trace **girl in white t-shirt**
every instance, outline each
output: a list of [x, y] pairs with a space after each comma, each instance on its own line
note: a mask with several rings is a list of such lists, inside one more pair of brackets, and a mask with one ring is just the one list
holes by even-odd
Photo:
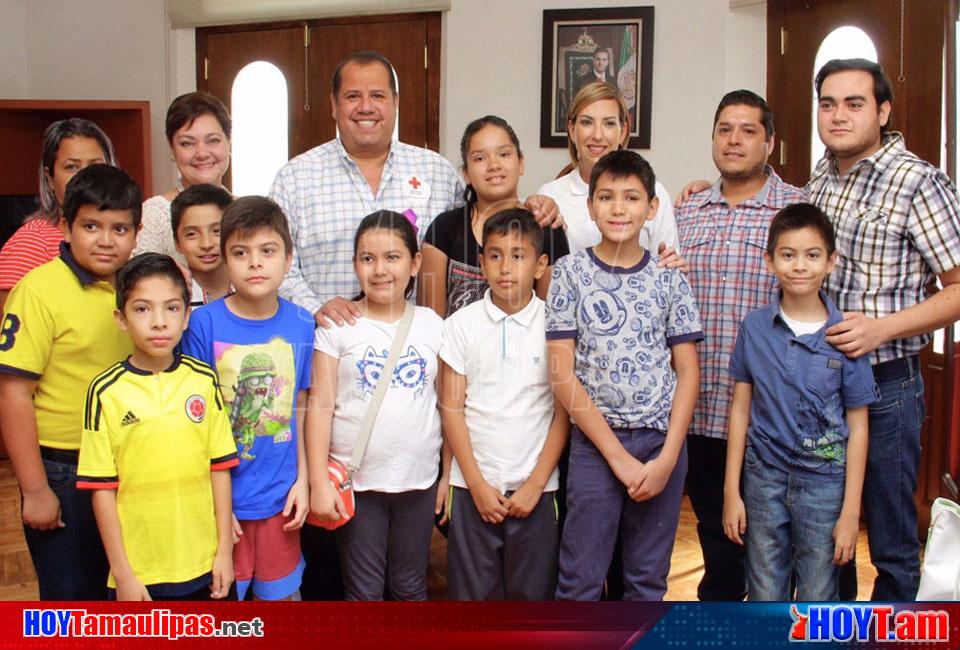
[[[417, 307], [359, 468], [352, 481], [357, 502], [354, 518], [336, 531], [347, 600], [382, 600], [386, 585], [394, 600], [426, 600], [427, 562], [435, 509], [441, 433], [435, 386], [442, 335], [442, 319], [429, 308]], [[316, 330], [313, 375], [306, 429], [306, 441], [311, 490], [311, 509], [319, 519], [336, 520], [345, 508], [327, 476], [328, 456], [346, 464], [351, 457], [364, 418], [396, 334], [421, 263], [415, 230], [405, 216], [391, 211], [378, 211], [362, 219], [355, 238], [353, 263], [362, 292], [354, 299], [362, 314], [355, 326]]]

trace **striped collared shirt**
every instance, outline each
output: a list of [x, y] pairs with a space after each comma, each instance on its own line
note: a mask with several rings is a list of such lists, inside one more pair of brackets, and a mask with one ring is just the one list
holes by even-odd
[[392, 143], [375, 196], [357, 164], [350, 158], [339, 139], [334, 139], [291, 160], [279, 171], [270, 193], [286, 214], [295, 246], [292, 268], [281, 288], [281, 295], [314, 313], [328, 300], [337, 296], [349, 297], [358, 293], [359, 287], [352, 264], [354, 234], [359, 223], [366, 215], [382, 209], [400, 212], [410, 209], [417, 215], [418, 235], [421, 243], [428, 226], [437, 215], [452, 208], [462, 199], [463, 187], [459, 175], [451, 164], [435, 152], [398, 142]]
[[[839, 177], [832, 157], [829, 153], [818, 163], [807, 186], [811, 201], [822, 209], [833, 222], [840, 256], [835, 270], [825, 281], [824, 287], [842, 311], [863, 313], [872, 318], [880, 318], [906, 309], [923, 301], [927, 295], [926, 286], [938, 275], [960, 266], [960, 213], [956, 188], [942, 171], [906, 150], [901, 133], [889, 132], [884, 135], [882, 149], [853, 165], [844, 177]], [[870, 355], [873, 364], [915, 354], [929, 342], [929, 333], [886, 342]]]
[[701, 390], [688, 433], [715, 438], [726, 438], [727, 420], [732, 399], [733, 383], [728, 370], [740, 323], [746, 314], [767, 304], [775, 294], [776, 278], [766, 270], [763, 258], [769, 223], [778, 210], [790, 204], [807, 200], [804, 191], [786, 183], [767, 165], [768, 180], [757, 194], [736, 206], [730, 206], [721, 194], [721, 180], [717, 181], [710, 189], [692, 196], [674, 212], [684, 256], [690, 267], [689, 278], [701, 315], [705, 338], [698, 348], [701, 371]]

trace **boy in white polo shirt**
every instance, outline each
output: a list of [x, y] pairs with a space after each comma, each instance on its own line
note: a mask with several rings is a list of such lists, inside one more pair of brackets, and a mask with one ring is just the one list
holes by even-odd
[[501, 211], [484, 222], [480, 264], [489, 287], [483, 299], [460, 310], [444, 322], [442, 397], [443, 429], [454, 454], [448, 512], [450, 519], [448, 550], [448, 596], [456, 600], [514, 599], [552, 600], [556, 585], [559, 535], [554, 494], [558, 487], [557, 464], [569, 433], [569, 419], [551, 391], [547, 375], [544, 303], [534, 293], [534, 282], [544, 274], [548, 257], [542, 253], [543, 233], [530, 212], [520, 208]]

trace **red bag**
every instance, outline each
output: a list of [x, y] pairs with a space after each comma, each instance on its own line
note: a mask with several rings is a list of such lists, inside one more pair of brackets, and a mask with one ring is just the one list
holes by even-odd
[[361, 426], [359, 435], [349, 462], [349, 466], [328, 457], [328, 473], [330, 481], [342, 500], [347, 514], [334, 521], [323, 521], [312, 512], [307, 515], [306, 522], [332, 531], [347, 523], [355, 514], [355, 499], [352, 482], [352, 475], [348, 467], [358, 470], [375, 423], [378, 412], [384, 396], [391, 383], [394, 371], [399, 354], [408, 334], [416, 309], [408, 302], [381, 373], [378, 382]]
[[333, 530], [342, 526], [352, 519], [355, 513], [355, 500], [352, 483], [349, 477], [347, 466], [331, 458], [328, 461], [328, 473], [329, 479], [342, 501], [346, 511], [345, 515], [336, 520], [322, 520], [312, 511], [307, 515], [306, 523], [329, 530]]

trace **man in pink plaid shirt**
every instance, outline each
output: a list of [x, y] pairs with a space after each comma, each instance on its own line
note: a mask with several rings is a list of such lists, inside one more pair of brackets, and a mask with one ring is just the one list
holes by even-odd
[[789, 204], [806, 201], [805, 191], [784, 182], [766, 162], [774, 146], [773, 114], [763, 98], [748, 90], [736, 90], [724, 95], [715, 113], [711, 152], [720, 177], [712, 187], [688, 197], [675, 212], [680, 242], [690, 269], [688, 276], [700, 310], [705, 337], [698, 350], [701, 364], [701, 391], [687, 438], [689, 464], [686, 487], [698, 521], [697, 529], [704, 557], [705, 573], [698, 587], [699, 600], [741, 600], [745, 597], [744, 548], [728, 540], [723, 533], [722, 521], [727, 422], [734, 385], [727, 370], [742, 317], [770, 302], [777, 279], [767, 271], [763, 259], [769, 224], [776, 212]]

